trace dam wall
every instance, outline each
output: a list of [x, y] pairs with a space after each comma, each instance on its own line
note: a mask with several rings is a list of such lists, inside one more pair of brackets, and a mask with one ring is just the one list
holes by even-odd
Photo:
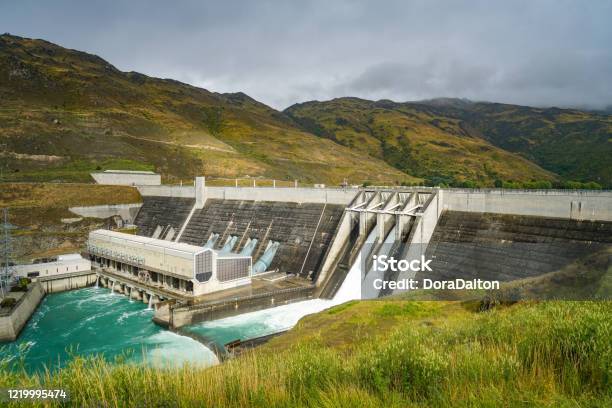
[[[411, 187], [377, 189], [335, 188], [299, 188], [284, 187], [280, 188], [264, 187], [206, 187], [202, 190], [206, 199], [211, 199], [294, 202], [303, 203], [323, 203], [348, 205], [360, 191], [393, 191], [412, 192], [424, 190], [434, 191], [438, 190], [443, 193], [443, 209], [454, 211], [481, 212], [577, 219], [612, 221], [612, 191], [582, 190], [552, 190], [470, 189]], [[197, 189], [193, 186], [137, 186], [142, 196], [149, 196], [195, 198]]]
[[137, 235], [151, 237], [158, 227], [165, 228], [171, 227], [176, 231], [180, 230], [195, 203], [195, 199], [193, 198], [162, 196], [143, 196], [143, 204], [134, 220], [134, 224], [138, 227]]
[[452, 211], [507, 214], [548, 217], [582, 220], [593, 220], [612, 221], [612, 191], [582, 190], [483, 190], [461, 189], [444, 189], [444, 209]]
[[[560, 267], [609, 243], [604, 235], [612, 236], [609, 224], [612, 220], [612, 191], [562, 190], [444, 189], [422, 187], [343, 189], [325, 188], [221, 187], [204, 187], [202, 179], [197, 190], [202, 197], [196, 201], [196, 186], [156, 186], [138, 187], [145, 200], [143, 208], [147, 212], [147, 200], [158, 200], [157, 214], [180, 214], [175, 223], [179, 241], [202, 246], [212, 234], [220, 234], [214, 248], [220, 249], [230, 236], [237, 237], [234, 252], [241, 251], [249, 238], [259, 240], [252, 254], [254, 261], [260, 257], [271, 240], [280, 242], [279, 250], [267, 270], [299, 275], [315, 283], [315, 296], [332, 297], [355, 261], [355, 255], [364, 247], [366, 257], [381, 252], [404, 259], [415, 259], [427, 253], [435, 255], [440, 278], [479, 276], [509, 280], [538, 275]], [[139, 215], [143, 228], [140, 233], [150, 236], [159, 222], [151, 226]], [[176, 200], [188, 200], [179, 212], [174, 207]], [[476, 260], [486, 266], [476, 271], [470, 260]], [[372, 242], [366, 242], [372, 231], [376, 231]], [[396, 238], [389, 236], [392, 230]]]
[[[277, 188], [269, 187], [204, 187], [203, 192], [205, 199], [241, 200], [307, 203], [326, 203], [333, 204], [348, 205], [359, 189], [345, 188], [301, 188], [281, 187]], [[196, 198], [196, 188], [193, 186], [136, 186], [142, 196], [174, 197], [191, 198]]]
[[598, 251], [612, 244], [612, 222], [606, 221], [573, 220], [567, 219], [504, 214], [446, 211], [441, 216], [427, 249], [427, 257], [433, 260], [430, 267], [434, 270], [416, 278], [425, 277], [437, 280], [456, 279], [481, 279], [507, 281], [541, 275], [558, 270], [584, 256]]
[[299, 275], [306, 277], [316, 275], [325, 253], [333, 238], [344, 209], [343, 205], [307, 203], [220, 199], [208, 198], [202, 209], [195, 209], [179, 241], [194, 245], [203, 246], [212, 233], [220, 235], [213, 249], [221, 249], [229, 236], [237, 236], [237, 242], [232, 252], [240, 252], [250, 239], [257, 239], [257, 244], [252, 253], [254, 261], [263, 254], [269, 242], [279, 242], [280, 245], [268, 269]]
[[172, 197], [183, 198], [195, 198], [195, 186], [182, 186], [168, 185], [148, 186], [138, 185], [136, 187], [142, 196]]

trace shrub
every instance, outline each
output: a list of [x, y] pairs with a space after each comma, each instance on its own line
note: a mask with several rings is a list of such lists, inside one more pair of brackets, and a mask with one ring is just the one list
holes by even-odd
[[17, 300], [14, 298], [10, 297], [6, 297], [0, 302], [0, 306], [3, 307], [12, 307], [16, 304]]
[[565, 181], [567, 182], [563, 183], [562, 187], [566, 189], [585, 189], [598, 190], [602, 189], [602, 187], [599, 183], [593, 182], [594, 181], [584, 183], [577, 181]]
[[20, 278], [17, 284], [18, 285], [13, 286], [10, 291], [15, 292], [26, 292], [28, 289], [28, 284], [32, 281], [28, 278]]
[[361, 355], [357, 363], [357, 372], [362, 385], [384, 395], [388, 391], [398, 391], [417, 398], [426, 398], [431, 395], [437, 385], [443, 381], [448, 362], [441, 354], [427, 344], [423, 344], [425, 339], [416, 335], [413, 330], [397, 332], [387, 341], [380, 346], [375, 346]]

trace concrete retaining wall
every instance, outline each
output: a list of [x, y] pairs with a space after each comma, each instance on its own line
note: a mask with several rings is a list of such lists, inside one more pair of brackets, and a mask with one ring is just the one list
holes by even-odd
[[136, 203], [132, 204], [110, 205], [70, 207], [70, 211], [82, 217], [100, 218], [103, 219], [116, 215], [120, 215], [124, 221], [132, 223], [137, 215], [142, 203]]
[[308, 203], [323, 203], [348, 205], [357, 193], [357, 189], [332, 189], [310, 188], [283, 188], [261, 187], [207, 187], [205, 193], [208, 198], [239, 200], [270, 201]]
[[321, 286], [327, 279], [329, 274], [338, 263], [341, 253], [349, 239], [352, 227], [351, 213], [345, 210], [345, 211], [335, 233], [332, 241], [325, 256], [322, 266], [316, 281], [316, 286]]
[[46, 293], [55, 293], [69, 290], [78, 289], [94, 285], [98, 276], [93, 271], [87, 271], [87, 272], [59, 275], [51, 277], [41, 278], [37, 280], [41, 285]]
[[564, 190], [492, 190], [444, 189], [444, 209], [455, 211], [494, 213], [562, 218], [581, 220], [591, 220], [612, 221], [612, 192], [608, 191]]
[[195, 198], [195, 188], [193, 185], [185, 186], [177, 186], [161, 185], [159, 186], [136, 186], [139, 192], [143, 196], [153, 196], [172, 197]]
[[92, 178], [99, 184], [112, 185], [127, 185], [131, 186], [142, 185], [161, 185], [161, 175], [152, 173], [151, 174], [135, 172], [101, 172], [99, 173], [91, 173]]
[[269, 308], [299, 301], [310, 299], [313, 297], [313, 287], [302, 287], [304, 288], [290, 289], [243, 298], [232, 301], [226, 301], [188, 307], [167, 308], [161, 307], [156, 312], [153, 320], [157, 323], [172, 328], [178, 328], [186, 325], [233, 316], [245, 313]]
[[0, 341], [14, 341], [18, 336], [20, 332], [44, 296], [43, 288], [37, 281], [36, 283], [31, 284], [28, 291], [20, 298], [15, 306], [8, 315], [0, 315]]
[[[203, 189], [206, 199], [212, 198], [234, 200], [269, 201], [306, 203], [324, 203], [348, 205], [358, 191], [357, 189], [332, 189], [310, 188], [293, 188], [285, 187], [281, 188], [263, 187], [206, 187]], [[154, 196], [173, 197], [196, 198], [196, 188], [193, 186], [138, 186], [139, 193], [144, 196]]]

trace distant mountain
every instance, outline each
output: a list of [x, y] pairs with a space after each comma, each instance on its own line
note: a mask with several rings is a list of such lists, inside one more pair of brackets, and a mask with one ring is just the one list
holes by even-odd
[[372, 101], [355, 98], [340, 98], [325, 102], [307, 102], [289, 107], [285, 112], [308, 131], [384, 160], [396, 167], [419, 177], [445, 181], [470, 180], [485, 184], [495, 180], [511, 180], [515, 181], [560, 179], [564, 180], [593, 181], [612, 187], [612, 116], [575, 110], [553, 108], [545, 109], [495, 103], [473, 102], [463, 99], [443, 98], [416, 102], [398, 103], [386, 100]]
[[215, 177], [259, 176], [308, 182], [338, 183], [346, 178], [353, 183], [369, 182], [380, 184], [417, 183], [470, 183], [490, 187], [497, 181], [552, 181], [565, 180], [596, 181], [607, 186], [612, 185], [611, 152], [612, 116], [575, 110], [541, 109], [449, 98], [403, 103], [346, 98], [297, 104], [280, 113], [243, 93], [220, 94], [168, 79], [153, 78], [136, 72], [122, 72], [98, 56], [64, 48], [48, 42], [4, 34], [0, 36], [0, 175], [3, 180], [49, 181], [90, 181], [89, 172], [99, 169], [149, 169], [161, 172], [166, 180], [188, 179], [199, 173]]
[[438, 182], [448, 183], [467, 180], [490, 186], [496, 179], [520, 181], [539, 180], [554, 180], [555, 176], [526, 159], [495, 146], [462, 121], [441, 113], [450, 108], [436, 104], [401, 104], [386, 100], [374, 102], [355, 98], [341, 98], [326, 102], [310, 102], [289, 107], [285, 112], [307, 130], [373, 157], [382, 159], [395, 167], [411, 174]]
[[97, 168], [152, 169], [159, 171], [169, 180], [186, 179], [198, 174], [221, 177], [254, 176], [314, 182], [340, 183], [345, 177], [351, 182], [399, 183], [420, 181], [378, 159], [364, 159], [359, 152], [303, 131], [287, 116], [241, 93], [219, 94], [172, 80], [152, 78], [136, 72], [122, 72], [98, 56], [64, 48], [45, 41], [2, 35], [0, 39], [0, 165], [5, 180], [54, 180], [89, 181], [88, 173]]

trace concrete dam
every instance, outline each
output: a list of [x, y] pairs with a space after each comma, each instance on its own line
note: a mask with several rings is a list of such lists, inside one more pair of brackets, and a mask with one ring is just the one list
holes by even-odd
[[559, 270], [577, 259], [602, 249], [612, 244], [612, 223], [606, 222], [514, 215], [449, 211], [441, 215], [427, 250], [432, 262], [434, 278], [442, 280], [456, 277], [490, 279], [494, 278], [504, 281], [508, 281], [537, 276]]
[[[423, 279], [478, 278], [508, 281], [545, 274], [557, 270], [581, 257], [612, 245], [612, 191], [521, 190], [484, 190], [417, 188], [332, 189], [328, 188], [206, 187], [203, 178], [197, 178], [193, 186], [138, 186], [144, 202], [134, 220], [139, 238], [135, 248], [156, 246], [166, 256], [188, 252], [191, 260], [180, 267], [166, 265], [163, 260], [146, 264], [145, 260], [129, 254], [114, 253], [98, 248], [89, 252], [103, 283], [155, 305], [155, 322], [173, 328], [315, 298], [333, 299], [352, 269], [359, 269], [362, 299], [393, 294], [394, 290], [369, 291], [373, 279]], [[380, 272], [371, 270], [369, 260], [383, 255], [400, 259], [431, 258], [432, 272]]]

